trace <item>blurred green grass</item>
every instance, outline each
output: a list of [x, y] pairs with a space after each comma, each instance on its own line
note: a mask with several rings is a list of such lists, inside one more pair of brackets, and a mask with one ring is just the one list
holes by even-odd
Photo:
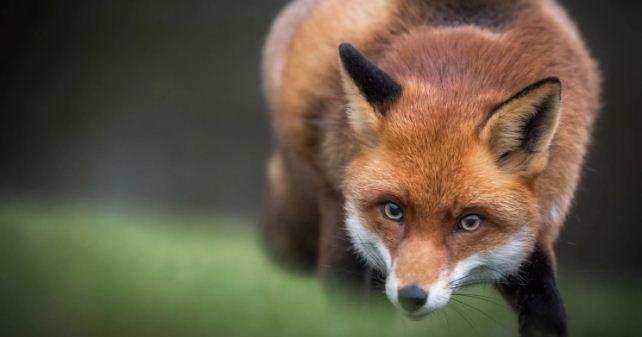
[[[290, 274], [273, 265], [263, 254], [251, 219], [225, 216], [194, 216], [80, 206], [49, 207], [5, 202], [0, 207], [0, 336], [362, 336], [516, 336], [516, 319], [491, 286], [479, 287], [461, 291], [485, 297], [459, 297], [457, 302], [419, 323], [402, 318], [386, 304], [356, 301], [349, 296], [328, 297], [314, 277]], [[642, 291], [635, 280], [600, 279], [591, 275], [561, 275], [561, 287], [568, 309], [571, 336], [642, 336]]]

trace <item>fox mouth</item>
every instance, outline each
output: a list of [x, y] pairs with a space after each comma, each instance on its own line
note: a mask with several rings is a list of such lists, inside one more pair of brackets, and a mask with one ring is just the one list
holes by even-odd
[[403, 312], [405, 317], [413, 321], [419, 321], [424, 319], [428, 316], [433, 312], [436, 310], [429, 310], [421, 309], [417, 312], [410, 313], [406, 312]]
[[403, 315], [405, 317], [413, 321], [418, 321], [422, 320], [426, 318], [435, 312], [443, 309], [446, 305], [435, 307], [426, 305], [420, 308], [415, 311], [408, 311], [401, 308], [397, 305], [395, 305]]

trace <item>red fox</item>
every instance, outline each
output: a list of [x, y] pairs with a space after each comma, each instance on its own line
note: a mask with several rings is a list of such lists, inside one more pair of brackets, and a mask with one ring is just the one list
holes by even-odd
[[279, 14], [270, 31], [263, 55], [263, 85], [277, 144], [268, 165], [268, 192], [263, 230], [267, 248], [279, 261], [314, 270], [326, 281], [358, 281], [361, 285], [379, 275], [385, 279], [385, 292], [390, 301], [411, 317], [421, 317], [446, 305], [453, 293], [465, 285], [493, 282], [517, 312], [521, 335], [566, 335], [566, 324], [563, 303], [556, 286], [554, 244], [573, 198], [599, 103], [600, 77], [597, 64], [591, 57], [572, 21], [555, 0], [294, 0]]

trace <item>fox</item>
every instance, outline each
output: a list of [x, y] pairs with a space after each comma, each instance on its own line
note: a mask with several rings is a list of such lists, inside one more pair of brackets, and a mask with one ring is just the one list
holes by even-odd
[[382, 291], [393, 305], [411, 318], [418, 319], [446, 306], [453, 294], [463, 287], [483, 283], [493, 284], [517, 314], [521, 336], [566, 336], [567, 328], [564, 304], [557, 286], [555, 244], [572, 203], [600, 104], [601, 74], [578, 29], [565, 10], [556, 0], [293, 0], [283, 8], [271, 26], [262, 54], [262, 85], [275, 142], [267, 166], [267, 189], [261, 228], [266, 249], [275, 260], [299, 270], [316, 273], [325, 285], [345, 284]]

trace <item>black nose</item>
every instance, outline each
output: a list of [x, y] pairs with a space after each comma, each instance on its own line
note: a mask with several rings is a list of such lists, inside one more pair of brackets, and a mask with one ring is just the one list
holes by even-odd
[[401, 307], [409, 313], [412, 313], [424, 306], [427, 300], [428, 294], [423, 290], [419, 287], [415, 285], [409, 285], [411, 286], [406, 286], [398, 290], [398, 300]]

